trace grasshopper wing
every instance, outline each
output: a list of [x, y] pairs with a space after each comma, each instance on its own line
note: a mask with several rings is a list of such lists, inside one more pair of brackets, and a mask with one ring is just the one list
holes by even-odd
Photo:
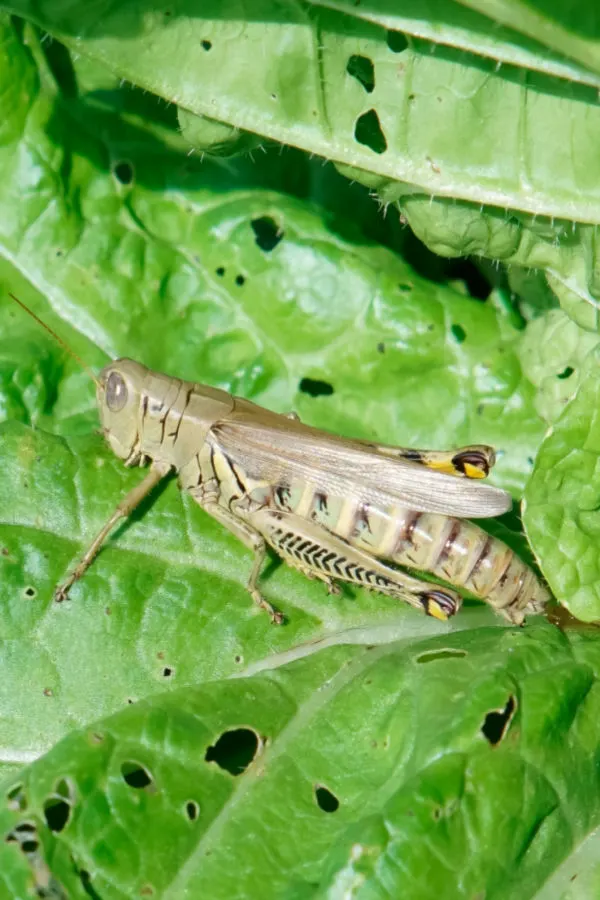
[[301, 480], [330, 496], [354, 498], [361, 503], [375, 505], [385, 508], [397, 505], [415, 510], [465, 518], [484, 518], [502, 514], [512, 507], [512, 497], [506, 492], [487, 484], [434, 471], [409, 460], [387, 456], [373, 451], [359, 441], [348, 440], [275, 414], [247, 402], [236, 400], [236, 407], [231, 416], [215, 424], [209, 434], [227, 458], [249, 476], [259, 481], [277, 484]]

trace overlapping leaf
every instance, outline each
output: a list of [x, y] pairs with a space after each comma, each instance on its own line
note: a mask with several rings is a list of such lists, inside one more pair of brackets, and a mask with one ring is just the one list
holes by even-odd
[[[6, 296], [0, 302], [0, 426], [1, 756], [5, 770], [33, 764], [5, 785], [0, 870], [11, 896], [26, 897], [36, 888], [70, 896], [249, 896], [298, 897], [378, 897], [383, 889], [428, 897], [420, 849], [430, 842], [445, 861], [440, 896], [530, 896], [562, 861], [565, 868], [597, 825], [597, 647], [593, 636], [569, 641], [547, 623], [519, 631], [502, 627], [491, 611], [470, 605], [447, 627], [375, 595], [348, 592], [337, 598], [283, 566], [266, 573], [264, 591], [289, 619], [279, 630], [253, 607], [244, 587], [250, 555], [171, 483], [118, 531], [66, 605], [52, 603], [53, 588], [140, 473], [126, 471], [97, 436], [92, 383]], [[161, 95], [233, 125], [244, 103], [257, 131], [335, 156], [357, 143], [348, 123], [369, 97], [369, 69], [356, 57], [376, 59], [378, 97], [391, 117], [398, 94], [382, 92], [381, 74], [402, 79], [403, 52], [380, 28], [325, 10], [308, 19], [305, 6], [287, 6], [276, 16], [233, 20], [221, 3], [215, 21], [185, 19], [181, 9], [129, 4], [95, 19], [103, 35], [77, 30], [69, 17], [54, 22], [87, 57], [73, 58], [59, 45], [45, 46], [31, 27], [4, 22], [0, 47], [0, 166], [0, 279], [23, 298], [94, 367], [123, 354], [181, 376], [213, 383], [341, 433], [437, 447], [484, 440], [500, 448], [496, 481], [520, 495], [544, 430], [541, 416], [554, 417], [562, 395], [542, 404], [535, 390], [565, 372], [594, 343], [571, 329], [568, 341], [550, 311], [529, 333], [500, 302], [482, 303], [418, 275], [402, 259], [359, 235], [367, 206], [325, 174], [315, 193], [333, 199], [328, 214], [306, 203], [293, 155], [251, 170], [246, 161], [204, 163], [188, 158], [171, 113], [134, 91], [120, 93], [102, 65], [119, 44], [132, 81], [161, 75]], [[545, 252], [577, 256], [582, 231], [520, 220], [513, 259], [526, 266]], [[237, 732], [236, 753], [254, 733], [260, 753], [244, 776], [225, 773], [220, 734]], [[508, 223], [500, 216], [457, 231], [477, 253], [489, 238], [500, 257]], [[411, 67], [423, 76], [422, 116], [440, 83], [426, 57], [411, 49]], [[567, 592], [547, 562], [555, 535], [544, 523], [533, 544], [561, 600]], [[536, 197], [571, 204], [576, 183], [543, 182]], [[548, 446], [544, 445], [533, 490], [555, 494], [569, 516], [573, 498], [543, 484]], [[323, 61], [312, 96], [295, 90], [307, 59]], [[432, 65], [464, 86], [466, 66], [436, 52]], [[504, 88], [484, 64], [470, 67], [474, 85], [485, 69], [490, 110]], [[535, 347], [537, 333], [559, 342], [561, 371]], [[209, 59], [214, 104], [196, 105], [202, 73]], [[32, 761], [70, 731], [113, 713], [117, 716], [73, 734], [38, 762]], [[503, 829], [507, 800], [519, 813], [520, 829]], [[227, 38], [245, 51], [228, 54], [231, 69], [218, 65]], [[578, 422], [591, 417], [592, 394], [575, 408]], [[478, 150], [466, 141], [445, 148], [458, 166], [459, 150]], [[276, 65], [264, 49], [285, 34]], [[576, 602], [595, 603], [593, 577]], [[488, 853], [492, 834], [508, 876]], [[336, 109], [310, 106], [333, 91]], [[593, 212], [595, 187], [576, 199]], [[388, 148], [413, 165], [399, 138]], [[585, 148], [575, 162], [594, 178]], [[392, 862], [399, 851], [411, 863], [400, 873]], [[149, 59], [147, 36], [165, 38]], [[472, 158], [459, 176], [472, 185]], [[427, 163], [427, 188], [440, 175]], [[556, 124], [556, 95], [546, 97]], [[413, 195], [413, 212], [427, 205]]]
[[[170, 154], [163, 159], [172, 187], [162, 191], [141, 158], [132, 157], [133, 181], [127, 186], [93, 164], [103, 147], [87, 136], [87, 157], [66, 143], [57, 148], [58, 171], [45, 167], [46, 209], [42, 215], [22, 204], [19, 220], [9, 229], [11, 204], [5, 197], [3, 253], [20, 267], [4, 265], [4, 283], [26, 299], [93, 365], [103, 363], [108, 355], [128, 355], [161, 369], [230, 388], [281, 410], [296, 409], [308, 421], [348, 433], [434, 446], [487, 440], [505, 452], [498, 465], [498, 481], [517, 490], [521, 489], [543, 427], [532, 409], [533, 391], [521, 374], [516, 353], [520, 334], [493, 308], [421, 279], [393, 253], [342, 239], [315, 211], [279, 193], [239, 189], [229, 167], [192, 165], [175, 185]], [[267, 592], [289, 617], [290, 625], [278, 631], [253, 610], [244, 586], [250, 560], [248, 553], [171, 484], [105, 551], [64, 608], [52, 603], [52, 589], [139, 475], [112, 459], [100, 436], [88, 434], [95, 425], [93, 386], [85, 374], [6, 296], [0, 308], [6, 335], [4, 399], [6, 417], [82, 438], [60, 439], [7, 422], [2, 431], [3, 459], [0, 483], [4, 556], [0, 556], [6, 608], [4, 702], [5, 763], [23, 761], [45, 749], [74, 723], [113, 710], [162, 686], [222, 675], [328, 632], [373, 627], [430, 629], [431, 624], [373, 596], [328, 600], [322, 588], [285, 569], [267, 582]], [[4, 147], [7, 159], [24, 159], [51, 137], [46, 124], [47, 97], [43, 89], [34, 97], [22, 139]], [[68, 132], [68, 112], [53, 111], [53, 128]], [[27, 53], [15, 37], [15, 54], [27, 65]], [[65, 158], [69, 160], [70, 179], [60, 179]], [[305, 392], [309, 388], [330, 392], [314, 399]], [[79, 197], [79, 208], [63, 198]]]
[[[248, 679], [224, 681], [156, 697], [73, 734], [6, 786], [7, 802], [0, 824], [9, 841], [0, 846], [0, 879], [13, 896], [23, 896], [25, 879], [41, 884], [50, 862], [53, 896], [100, 896], [114, 900], [136, 896], [236, 898], [331, 897], [381, 898], [391, 896], [469, 898], [480, 896], [530, 898], [546, 879], [599, 823], [599, 642], [577, 637], [571, 642], [546, 623], [526, 630], [477, 629], [459, 636], [372, 648], [339, 648]], [[351, 765], [343, 735], [352, 734]], [[230, 752], [235, 733], [239, 755]]]

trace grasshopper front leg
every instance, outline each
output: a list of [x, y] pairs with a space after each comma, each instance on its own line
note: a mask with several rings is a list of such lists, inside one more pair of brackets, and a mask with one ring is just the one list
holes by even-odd
[[57, 587], [54, 596], [57, 603], [65, 600], [73, 584], [80, 579], [98, 554], [104, 542], [117, 523], [130, 515], [133, 511], [148, 495], [154, 488], [169, 472], [171, 467], [163, 464], [154, 464], [141, 482], [133, 488], [129, 492], [118, 505], [113, 513], [93, 541], [70, 575], [63, 584]]

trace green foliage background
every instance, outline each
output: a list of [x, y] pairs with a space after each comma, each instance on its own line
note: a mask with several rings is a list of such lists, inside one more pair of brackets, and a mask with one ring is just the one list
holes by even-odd
[[[599, 896], [600, 641], [594, 624], [600, 617], [598, 549], [600, 494], [598, 223], [600, 219], [600, 13], [591, 5], [517, 0], [309, 2], [26, 2], [3, 3], [0, 27], [0, 702], [0, 897], [371, 899], [386, 897], [575, 900]], [[415, 446], [448, 447], [487, 441], [500, 451], [493, 480], [523, 502], [528, 548], [516, 513], [485, 525], [536, 560], [562, 609], [553, 618], [510, 629], [482, 604], [469, 603], [450, 625], [436, 622], [376, 595], [347, 590], [339, 598], [273, 561], [264, 578], [265, 593], [288, 617], [279, 629], [253, 607], [245, 589], [250, 555], [171, 483], [117, 532], [67, 604], [54, 604], [52, 590], [140, 473], [124, 470], [98, 434], [93, 385], [77, 365], [8, 299], [8, 290], [23, 299], [94, 368], [123, 355], [179, 376], [216, 385], [336, 432]]]

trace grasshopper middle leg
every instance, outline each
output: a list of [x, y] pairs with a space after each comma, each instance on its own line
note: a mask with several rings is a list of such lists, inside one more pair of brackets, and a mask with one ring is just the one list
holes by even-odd
[[248, 590], [256, 604], [267, 612], [274, 624], [282, 624], [284, 618], [281, 612], [277, 611], [264, 597], [258, 587], [258, 580], [266, 555], [266, 541], [259, 531], [220, 505], [216, 501], [206, 500], [201, 503], [202, 508], [225, 527], [247, 547], [255, 553], [254, 560], [247, 586]]

